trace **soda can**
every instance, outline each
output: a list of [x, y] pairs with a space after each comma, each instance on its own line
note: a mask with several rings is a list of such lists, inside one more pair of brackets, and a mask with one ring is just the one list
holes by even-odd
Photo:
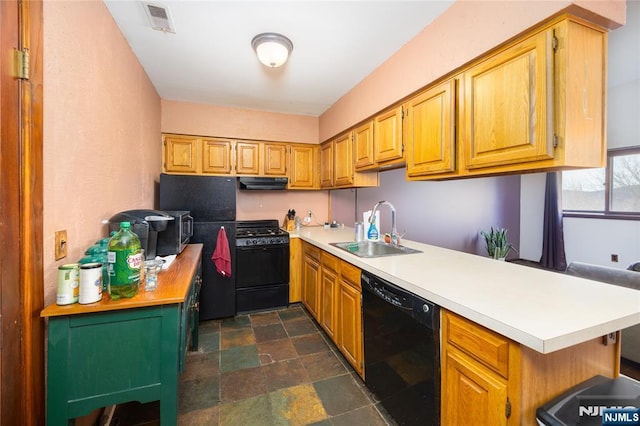
[[103, 287], [102, 280], [102, 263], [88, 263], [80, 266], [80, 279], [79, 304], [88, 304], [97, 302], [101, 300]]
[[78, 302], [79, 298], [79, 266], [76, 262], [72, 264], [65, 264], [58, 267], [57, 295], [56, 302], [59, 305], [69, 305]]

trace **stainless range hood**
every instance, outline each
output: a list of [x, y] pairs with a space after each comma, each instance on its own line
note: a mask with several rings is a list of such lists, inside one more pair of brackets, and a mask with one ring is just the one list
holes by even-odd
[[285, 190], [288, 182], [288, 178], [284, 177], [240, 177], [239, 180], [240, 185], [240, 189], [245, 190]]

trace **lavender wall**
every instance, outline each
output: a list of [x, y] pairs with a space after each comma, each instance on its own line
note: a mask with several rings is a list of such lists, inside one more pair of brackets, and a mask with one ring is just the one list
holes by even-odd
[[[492, 227], [504, 227], [508, 229], [509, 240], [518, 248], [520, 237], [520, 176], [491, 177], [439, 182], [428, 181], [410, 182], [406, 181], [404, 168], [380, 173], [380, 187], [374, 188], [331, 190], [332, 219], [353, 227], [356, 210], [361, 221], [363, 211], [372, 209], [377, 201], [387, 200], [395, 206], [397, 213], [397, 225], [399, 232], [407, 231], [405, 238], [411, 240], [476, 254], [486, 255], [484, 244], [479, 237], [478, 231]], [[388, 232], [391, 224], [389, 208], [385, 206], [381, 210], [381, 233]], [[513, 252], [509, 258], [518, 256]]]

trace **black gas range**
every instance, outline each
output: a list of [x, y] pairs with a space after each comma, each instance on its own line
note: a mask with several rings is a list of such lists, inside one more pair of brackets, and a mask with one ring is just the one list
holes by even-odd
[[261, 246], [289, 244], [289, 233], [279, 228], [278, 220], [253, 220], [249, 221], [236, 221], [236, 246]]
[[236, 276], [236, 311], [239, 313], [287, 306], [289, 301], [289, 233], [279, 228], [278, 220], [253, 220], [249, 221], [236, 221], [235, 247], [237, 271]]

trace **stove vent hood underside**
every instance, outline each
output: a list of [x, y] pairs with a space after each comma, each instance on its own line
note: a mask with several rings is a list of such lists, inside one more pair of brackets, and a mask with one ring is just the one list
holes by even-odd
[[284, 177], [240, 177], [239, 180], [241, 190], [286, 190], [288, 182], [288, 178]]

